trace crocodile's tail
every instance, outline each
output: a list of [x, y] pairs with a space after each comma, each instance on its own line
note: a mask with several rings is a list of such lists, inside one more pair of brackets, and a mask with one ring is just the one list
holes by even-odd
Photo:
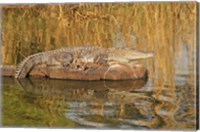
[[66, 52], [64, 51], [69, 51], [69, 49], [67, 48], [60, 48], [62, 49], [53, 50], [42, 52], [35, 54], [29, 56], [22, 61], [18, 66], [16, 70], [15, 77], [16, 78], [25, 78], [27, 76], [34, 66], [41, 64], [46, 64], [49, 58], [49, 56], [50, 56], [55, 53]]
[[25, 78], [31, 70], [35, 65], [44, 63], [45, 62], [45, 58], [47, 58], [43, 56], [43, 53], [39, 53], [29, 56], [22, 61], [17, 67], [15, 75], [15, 78]]

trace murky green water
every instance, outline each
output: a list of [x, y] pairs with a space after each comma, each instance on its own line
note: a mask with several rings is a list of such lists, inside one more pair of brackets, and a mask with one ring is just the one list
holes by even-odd
[[[159, 96], [154, 96], [155, 92], [156, 92], [152, 86], [151, 80], [121, 81], [78, 81], [56, 80], [42, 78], [38, 79], [34, 78], [24, 79], [18, 81], [12, 78], [4, 77], [3, 80], [3, 108], [2, 112], [3, 116], [2, 120], [3, 126], [32, 127], [57, 127], [80, 128], [80, 127], [126, 129], [195, 129], [196, 125], [195, 118], [196, 118], [195, 107], [196, 107], [195, 102], [194, 88], [190, 85], [185, 83], [186, 84], [177, 85], [173, 97], [169, 86], [165, 87]], [[186, 79], [188, 77], [181, 77]]]

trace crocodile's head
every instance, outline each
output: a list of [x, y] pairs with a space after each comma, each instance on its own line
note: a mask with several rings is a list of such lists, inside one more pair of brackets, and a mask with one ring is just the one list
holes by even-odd
[[128, 63], [133, 61], [146, 59], [148, 58], [152, 58], [154, 57], [154, 53], [150, 52], [151, 53], [142, 52], [144, 51], [139, 51], [131, 49], [115, 49], [109, 52], [111, 53], [108, 53], [108, 61], [115, 61], [124, 63]]

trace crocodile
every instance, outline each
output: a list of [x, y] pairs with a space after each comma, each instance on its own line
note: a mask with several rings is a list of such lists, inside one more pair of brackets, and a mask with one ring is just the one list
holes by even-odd
[[[79, 47], [67, 47], [59, 49], [48, 51], [42, 52], [35, 54], [31, 55], [26, 58], [17, 66], [15, 75], [14, 77], [18, 79], [27, 77], [28, 75], [37, 75], [39, 73], [36, 71], [43, 69], [44, 73], [43, 77], [44, 76], [51, 78], [66, 79], [89, 80], [97, 80], [104, 79], [113, 80], [130, 79], [134, 79], [143, 78], [147, 76], [147, 70], [140, 64], [139, 64], [137, 60], [145, 59], [153, 57], [153, 53], [147, 53], [140, 51], [134, 50], [130, 48], [103, 48], [96, 46], [81, 46]], [[34, 74], [34, 70], [36, 73]]]

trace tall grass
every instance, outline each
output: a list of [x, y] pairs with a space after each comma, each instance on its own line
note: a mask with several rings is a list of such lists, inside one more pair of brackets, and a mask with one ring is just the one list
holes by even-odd
[[[182, 41], [190, 40], [191, 47], [193, 45], [195, 24], [194, 22], [196, 11], [195, 9], [196, 3], [192, 2], [186, 3], [188, 2], [177, 3], [137, 3], [111, 4], [89, 4], [43, 5], [23, 5], [3, 6], [3, 30], [2, 34], [3, 38], [3, 64], [17, 64], [25, 57], [34, 53], [59, 48], [64, 46], [87, 45], [98, 45], [104, 47], [110, 47], [122, 42], [130, 46], [133, 44], [132, 35], [136, 36], [138, 40], [136, 47], [143, 50], [154, 51], [158, 54], [158, 59], [160, 59], [164, 56], [168, 55], [172, 46], [173, 50], [178, 50], [177, 45]], [[163, 67], [164, 63], [158, 67]], [[172, 58], [165, 58], [170, 60]], [[169, 62], [168, 65], [172, 65]]]

